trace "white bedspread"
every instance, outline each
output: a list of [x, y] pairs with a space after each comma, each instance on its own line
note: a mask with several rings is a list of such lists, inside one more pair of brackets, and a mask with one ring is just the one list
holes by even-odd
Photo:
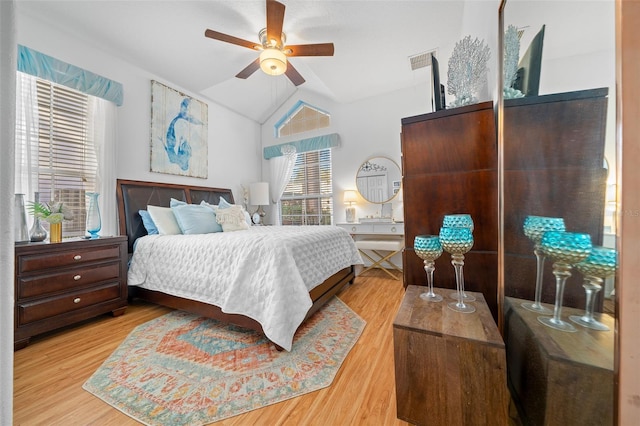
[[309, 291], [339, 270], [354, 264], [361, 264], [362, 260], [350, 235], [343, 229], [332, 226], [255, 226], [246, 231], [226, 232], [197, 235], [151, 235], [138, 239], [128, 273], [128, 284], [218, 306], [226, 313], [242, 314], [258, 321], [269, 339], [287, 350], [291, 350], [293, 336], [312, 304]]

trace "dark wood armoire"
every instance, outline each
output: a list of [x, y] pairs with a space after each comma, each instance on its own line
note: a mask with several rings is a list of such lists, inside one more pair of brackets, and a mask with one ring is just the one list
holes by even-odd
[[[497, 154], [495, 117], [492, 101], [478, 104], [421, 115], [402, 119], [402, 133], [401, 137], [405, 226], [405, 250], [403, 255], [404, 285], [426, 285], [426, 274], [423, 268], [423, 261], [413, 252], [413, 242], [416, 235], [427, 234], [438, 234], [445, 214], [470, 213], [474, 221], [474, 244], [470, 252], [465, 255], [464, 266], [465, 290], [482, 292], [493, 315], [497, 316], [497, 273], [498, 219]], [[434, 287], [456, 289], [455, 276], [449, 253], [445, 252], [436, 262], [434, 277]]]
[[[536, 268], [532, 242], [523, 234], [522, 225], [527, 215], [563, 217], [568, 231], [590, 233], [594, 245], [602, 244], [607, 169], [603, 168], [607, 102], [607, 89], [594, 89], [567, 93], [530, 97], [504, 101], [504, 209], [505, 295], [530, 300], [534, 298]], [[465, 257], [464, 274], [466, 290], [482, 292], [493, 314], [497, 319], [498, 231], [498, 157], [495, 110], [492, 101], [402, 119], [401, 141], [405, 222], [404, 285], [427, 285], [422, 261], [412, 249], [415, 235], [438, 234], [445, 214], [470, 213], [474, 221], [474, 247]], [[436, 287], [455, 289], [455, 277], [449, 254], [445, 252], [436, 262], [434, 281]], [[584, 290], [581, 285], [582, 277], [577, 272], [567, 281], [563, 305], [584, 308]], [[553, 303], [556, 292], [550, 262], [546, 261], [542, 302]], [[595, 308], [602, 309], [602, 294]]]

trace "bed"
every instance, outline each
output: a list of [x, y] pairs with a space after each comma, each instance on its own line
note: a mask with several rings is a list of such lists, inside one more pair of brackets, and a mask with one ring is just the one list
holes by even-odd
[[[197, 235], [148, 235], [138, 211], [146, 209], [148, 205], [168, 207], [172, 198], [191, 204], [209, 203], [217, 206], [222, 198], [230, 203], [235, 203], [230, 189], [126, 180], [117, 180], [118, 213], [120, 233], [128, 236], [128, 249], [130, 257], [129, 282], [130, 297], [216, 319], [261, 332], [280, 349], [290, 350], [295, 329], [345, 286], [353, 282], [355, 265], [362, 262], [355, 245], [346, 231], [334, 226], [287, 227], [257, 226], [244, 231]], [[228, 278], [233, 288], [224, 288], [220, 280]], [[332, 263], [325, 265], [322, 258], [332, 258]], [[250, 285], [257, 285], [252, 291]]]

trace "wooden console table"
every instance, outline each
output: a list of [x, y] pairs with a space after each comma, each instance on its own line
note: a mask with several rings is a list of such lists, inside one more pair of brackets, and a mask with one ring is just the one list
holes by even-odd
[[424, 286], [409, 285], [393, 324], [397, 407], [397, 417], [417, 425], [507, 425], [509, 398], [507, 388], [505, 350], [504, 343], [482, 294], [478, 292], [466, 292], [475, 296], [477, 301], [469, 303], [476, 307], [476, 312], [469, 314], [455, 312], [446, 305], [453, 300], [449, 297], [452, 290], [435, 288], [435, 292], [443, 296], [444, 300], [440, 302], [430, 302], [422, 300], [419, 295], [427, 290]]
[[[557, 331], [540, 323], [537, 319], [539, 314], [521, 308], [522, 299], [505, 297], [505, 341], [507, 350], [509, 387], [524, 425], [596, 425], [600, 426], [613, 425], [614, 391], [614, 320], [609, 314], [597, 314], [596, 318], [608, 326], [610, 331], [595, 331], [576, 325], [577, 332]], [[569, 315], [582, 315], [585, 310], [563, 307], [562, 318], [566, 321]], [[543, 304], [552, 310], [554, 305]]]

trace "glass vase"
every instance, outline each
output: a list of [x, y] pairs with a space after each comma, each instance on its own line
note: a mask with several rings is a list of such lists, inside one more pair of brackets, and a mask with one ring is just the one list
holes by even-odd
[[24, 194], [15, 194], [14, 205], [14, 241], [19, 242], [27, 242], [30, 240], [29, 235], [29, 230], [27, 224], [26, 211], [25, 207]]
[[99, 193], [93, 192], [87, 192], [86, 195], [88, 198], [88, 204], [86, 218], [86, 230], [89, 234], [91, 239], [99, 238], [98, 234], [101, 229], [101, 218], [99, 208], [98, 199]]
[[[47, 232], [42, 225], [39, 217], [34, 217], [34, 221], [31, 228], [29, 232], [31, 242], [40, 242], [45, 240], [48, 236]], [[35, 191], [34, 196], [34, 204], [39, 204], [39, 193]]]

